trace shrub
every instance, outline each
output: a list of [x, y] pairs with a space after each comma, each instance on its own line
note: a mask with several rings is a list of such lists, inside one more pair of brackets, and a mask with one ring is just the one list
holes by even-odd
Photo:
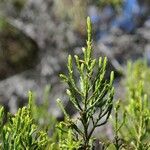
[[149, 137], [150, 133], [150, 116], [149, 93], [149, 87], [150, 83], [149, 76], [150, 70], [146, 63], [147, 62], [141, 61], [143, 60], [139, 60], [134, 63], [129, 62], [125, 82], [126, 80], [126, 101], [117, 102], [115, 109], [115, 114], [114, 125], [115, 133], [114, 144], [117, 150], [118, 149], [122, 147], [125, 147], [125, 149], [142, 150], [148, 150], [150, 147]]
[[122, 136], [128, 143], [132, 145], [134, 149], [148, 150], [150, 147], [149, 137], [150, 133], [150, 108], [149, 99], [150, 79], [149, 77], [150, 73], [150, 69], [144, 61], [140, 60], [139, 60], [134, 63], [129, 62], [128, 65], [128, 72], [126, 76], [127, 89], [126, 100], [128, 104], [127, 105], [125, 109], [126, 109], [126, 120], [124, 126], [121, 131]]
[[[86, 48], [83, 48], [83, 58], [78, 58], [80, 57], [76, 55], [74, 56], [77, 70], [79, 74], [78, 75], [80, 80], [78, 86], [78, 80], [75, 80], [75, 74], [74, 72], [72, 56], [70, 55], [69, 54], [68, 61], [68, 74], [67, 76], [62, 74], [60, 76], [64, 82], [66, 82], [68, 85], [67, 93], [69, 97], [69, 99], [73, 104], [79, 115], [79, 116], [74, 122], [71, 118], [66, 112], [61, 102], [61, 100], [57, 100], [64, 113], [66, 118], [66, 120], [64, 123], [67, 127], [71, 129], [76, 136], [74, 136], [74, 140], [78, 141], [80, 139], [82, 144], [82, 148], [86, 150], [90, 147], [91, 147], [90, 142], [93, 133], [96, 128], [101, 126], [107, 123], [109, 117], [112, 109], [113, 101], [112, 103], [114, 93], [114, 89], [112, 85], [113, 83], [114, 74], [112, 71], [110, 77], [110, 81], [107, 81], [105, 78], [107, 59], [107, 58], [102, 59], [101, 57], [97, 60], [92, 58], [92, 51], [91, 26], [91, 22], [89, 17], [87, 20], [87, 32], [88, 36], [87, 40], [87, 44]], [[76, 123], [79, 123], [83, 126], [81, 127]]]
[[[22, 149], [31, 150], [36, 150], [34, 149], [41, 150], [45, 149], [48, 147], [49, 139], [48, 134], [44, 131], [39, 129], [37, 125], [35, 124], [31, 115], [31, 110], [32, 106], [31, 103], [32, 99], [32, 95], [30, 91], [29, 94], [29, 105], [22, 108], [21, 107], [18, 111], [14, 116], [10, 114], [9, 114], [8, 118], [8, 122], [1, 128], [1, 142], [0, 149], [3, 150], [24, 150]], [[3, 107], [2, 109], [1, 107], [0, 114], [1, 119], [0, 123], [1, 127], [2, 127], [2, 122], [4, 111]]]

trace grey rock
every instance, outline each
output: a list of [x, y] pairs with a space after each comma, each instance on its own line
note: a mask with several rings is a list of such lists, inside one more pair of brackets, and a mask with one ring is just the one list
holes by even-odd
[[[28, 98], [28, 93], [29, 91], [33, 91], [36, 95], [36, 100], [37, 104], [41, 104], [43, 100], [44, 94], [43, 96], [45, 86], [49, 84], [50, 84], [50, 79], [49, 81], [42, 77], [38, 75], [38, 72], [27, 71], [27, 72], [17, 75], [11, 77], [0, 82], [0, 103], [4, 105], [4, 104], [9, 106], [9, 110], [11, 113], [15, 113], [17, 111], [18, 107], [22, 107], [23, 105], [27, 104]], [[49, 110], [55, 117], [59, 117], [62, 116], [61, 112], [56, 103], [56, 99], [59, 98], [61, 98], [62, 99], [64, 103], [66, 103], [65, 100], [67, 100], [65, 96], [64, 95], [65, 90], [65, 86], [60, 83], [56, 83], [58, 82], [58, 79], [56, 79], [53, 77], [52, 76], [51, 81], [53, 80], [52, 90], [51, 91], [49, 94], [50, 106]]]
[[150, 64], [150, 44], [147, 44], [145, 47], [145, 49], [144, 56], [148, 63], [149, 66]]
[[150, 32], [149, 28], [140, 28], [140, 30], [139, 28], [137, 32], [141, 37], [142, 38], [146, 40], [146, 41], [150, 42]]

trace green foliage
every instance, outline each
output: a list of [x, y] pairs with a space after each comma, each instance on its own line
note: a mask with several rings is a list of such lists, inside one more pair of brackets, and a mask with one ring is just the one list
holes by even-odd
[[[57, 137], [58, 135], [57, 131], [55, 127], [57, 123], [57, 122], [56, 118], [49, 112], [50, 101], [51, 102], [49, 98], [50, 90], [51, 90], [51, 86], [49, 85], [47, 85], [44, 90], [43, 99], [43, 103], [39, 104], [38, 106], [36, 103], [36, 94], [37, 93], [33, 94], [32, 103], [31, 113], [35, 123], [37, 124], [40, 129], [44, 129], [48, 134], [50, 137], [50, 143], [56, 143], [55, 142], [57, 141]], [[53, 144], [53, 148], [55, 145]], [[56, 146], [55, 149], [56, 150]]]
[[24, 6], [26, 2], [25, 0], [14, 0], [11, 2], [15, 8], [19, 11], [21, 11], [21, 10]]
[[67, 129], [65, 124], [62, 122], [58, 124], [57, 129], [58, 127], [59, 139], [59, 148], [63, 150], [72, 150], [79, 149], [80, 147], [81, 142], [80, 141], [76, 141], [74, 138], [75, 135], [74, 134], [72, 130], [73, 129]]
[[122, 112], [124, 113], [122, 115], [119, 111], [121, 107], [122, 110], [121, 106], [120, 101], [117, 101], [114, 108], [114, 113], [115, 117], [114, 120], [114, 129], [115, 133], [114, 140], [113, 144], [116, 150], [118, 150], [122, 148], [123, 146], [124, 148], [124, 142], [122, 138], [121, 140], [121, 137], [119, 133], [124, 125], [126, 120], [126, 111]]
[[126, 107], [127, 116], [126, 119], [124, 126], [121, 131], [121, 133], [124, 139], [130, 143], [134, 148], [134, 149], [141, 150], [147, 150], [150, 146], [149, 138], [150, 132], [150, 108], [149, 99], [150, 79], [149, 77], [150, 73], [150, 69], [144, 61], [140, 60], [132, 64], [130, 61], [128, 64], [127, 81], [126, 79], [127, 85], [127, 100], [128, 104]]
[[[3, 125], [4, 113], [4, 108], [2, 106], [0, 109], [0, 133], [2, 132]], [[1, 139], [1, 135], [0, 135], [0, 139]]]
[[111, 5], [112, 7], [117, 8], [121, 6], [123, 2], [123, 0], [96, 0], [99, 2], [97, 2], [100, 7], [103, 7], [107, 5]]
[[146, 95], [149, 94], [148, 90], [150, 83], [149, 77], [148, 76], [150, 72], [150, 70], [146, 64], [147, 63], [140, 60], [132, 64], [131, 61], [128, 65], [128, 71], [126, 76], [126, 80], [127, 84], [126, 83], [127, 89], [126, 100], [126, 104], [124, 104], [124, 102], [117, 103], [117, 105], [115, 108], [115, 122], [114, 120], [115, 132], [114, 144], [116, 148], [117, 149], [118, 149], [122, 147], [126, 147], [126, 149], [130, 149], [137, 150], [148, 150], [150, 147], [149, 137], [150, 135], [150, 110], [149, 97]]
[[17, 12], [15, 13], [20, 13], [20, 11], [24, 8], [26, 1], [27, 0], [1, 0], [0, 3], [0, 4], [3, 3], [8, 5], [11, 6], [11, 9], [15, 9], [13, 10]]
[[146, 61], [140, 60], [139, 60], [134, 63], [128, 62], [127, 69], [126, 79], [125, 83], [126, 81], [127, 93], [127, 97], [129, 97], [130, 90], [131, 91], [136, 91], [137, 87], [139, 83], [139, 81], [145, 82], [143, 84], [143, 91], [149, 98], [150, 96], [150, 91], [149, 93], [150, 85], [150, 69], [147, 65]]
[[[67, 93], [69, 97], [69, 99], [73, 104], [79, 114], [79, 116], [76, 121], [73, 121], [66, 112], [62, 105], [60, 100], [58, 101], [60, 106], [64, 113], [66, 118], [66, 122], [65, 122], [67, 127], [73, 130], [74, 134], [76, 134], [75, 140], [81, 139], [82, 143], [83, 149], [89, 149], [90, 145], [89, 142], [95, 129], [100, 126], [105, 125], [103, 124], [107, 123], [109, 117], [112, 109], [113, 101], [112, 103], [114, 93], [114, 89], [112, 85], [113, 83], [114, 74], [115, 73], [111, 72], [110, 81], [107, 81], [105, 78], [107, 59], [107, 58], [102, 59], [101, 57], [97, 60], [92, 58], [92, 50], [91, 27], [91, 22], [89, 17], [87, 20], [87, 32], [88, 36], [87, 40], [87, 44], [86, 48], [83, 48], [83, 58], [79, 58], [79, 56], [75, 55], [74, 58], [75, 58], [76, 68], [78, 71], [80, 80], [78, 86], [78, 80], [75, 80], [75, 74], [74, 72], [75, 68], [73, 68], [73, 59], [71, 55], [69, 55], [68, 60], [68, 74], [67, 76], [62, 74], [60, 76], [64, 82], [66, 82], [68, 85]], [[78, 121], [82, 126], [82, 127], [78, 126]]]
[[[31, 112], [35, 122], [39, 125], [39, 127], [44, 129], [50, 132], [55, 129], [54, 128], [54, 127], [56, 123], [57, 122], [55, 117], [53, 116], [52, 115], [49, 111], [50, 102], [49, 95], [51, 89], [50, 85], [47, 85], [45, 88], [43, 96], [43, 102], [41, 104], [37, 105], [36, 102], [36, 94], [33, 94], [32, 104], [32, 108]], [[48, 118], [50, 119], [47, 119]]]
[[[32, 106], [31, 104], [32, 98], [32, 94], [30, 91], [29, 96], [29, 103], [27, 107], [22, 107], [24, 108], [19, 109], [15, 116], [13, 116], [9, 114], [9, 118], [7, 123], [1, 130], [1, 143], [0, 148], [3, 150], [36, 150], [42, 150], [47, 148], [49, 143], [49, 138], [46, 132], [41, 130], [39, 130], [38, 126], [35, 124], [31, 115], [31, 110]], [[2, 117], [4, 113], [3, 108], [1, 108], [0, 113], [1, 118], [4, 118]]]
[[0, 17], [0, 30], [1, 32], [6, 25], [7, 27], [6, 19], [4, 17]]
[[[127, 111], [127, 116], [125, 124], [125, 128], [123, 128], [123, 134], [127, 134], [129, 136], [125, 136], [126, 140], [131, 142], [135, 149], [140, 150], [148, 150], [149, 147], [150, 149], [150, 144], [148, 141], [148, 137], [150, 134], [150, 109], [148, 99], [146, 94], [144, 93], [143, 92], [143, 82], [139, 82], [139, 84], [135, 90], [130, 91], [130, 102], [126, 109]], [[126, 131], [125, 129], [126, 127]]]

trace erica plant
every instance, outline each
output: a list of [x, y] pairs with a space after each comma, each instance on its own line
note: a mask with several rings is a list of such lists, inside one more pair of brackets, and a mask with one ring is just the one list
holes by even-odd
[[[98, 127], [102, 126], [107, 123], [109, 116], [110, 116], [113, 104], [113, 99], [114, 91], [113, 84], [114, 74], [112, 71], [110, 76], [110, 80], [106, 80], [105, 76], [106, 72], [107, 59], [106, 57], [104, 58], [100, 57], [99, 59], [95, 59], [92, 57], [93, 47], [92, 49], [91, 27], [91, 22], [89, 16], [87, 19], [87, 35], [86, 47], [82, 49], [83, 51], [83, 57], [80, 57], [76, 55], [73, 57], [69, 54], [68, 61], [68, 73], [67, 75], [61, 74], [60, 76], [63, 81], [67, 83], [68, 87], [67, 92], [69, 99], [73, 104], [79, 115], [79, 116], [76, 120], [72, 120], [68, 114], [66, 112], [62, 104], [61, 100], [58, 100], [58, 102], [65, 115], [66, 119], [64, 123], [66, 126], [72, 129], [74, 136], [74, 140], [81, 140], [81, 148], [85, 150], [88, 150], [91, 146], [90, 141], [92, 137], [94, 130]], [[78, 74], [79, 80], [75, 78], [75, 68], [78, 72]], [[75, 66], [73, 66], [74, 61], [75, 62]]]

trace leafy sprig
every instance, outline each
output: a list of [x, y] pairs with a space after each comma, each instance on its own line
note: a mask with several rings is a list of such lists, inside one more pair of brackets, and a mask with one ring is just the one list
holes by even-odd
[[[69, 97], [69, 99], [73, 104], [79, 114], [77, 121], [73, 121], [70, 116], [66, 113], [65, 109], [62, 104], [61, 100], [57, 100], [62, 109], [64, 113], [67, 120], [66, 122], [71, 129], [78, 135], [78, 138], [81, 137], [84, 149], [88, 149], [90, 145], [89, 146], [89, 142], [95, 129], [98, 127], [103, 125], [107, 123], [109, 117], [112, 109], [113, 103], [113, 99], [114, 91], [113, 84], [114, 74], [115, 73], [111, 72], [110, 79], [109, 81], [105, 79], [107, 60], [106, 56], [104, 59], [101, 56], [98, 60], [92, 58], [92, 54], [93, 50], [92, 45], [92, 41], [91, 30], [92, 30], [90, 18], [88, 16], [87, 21], [87, 38], [86, 47], [82, 48], [83, 52], [83, 58], [80, 57], [76, 55], [75, 54], [74, 58], [70, 55], [69, 54], [68, 61], [68, 75], [61, 74], [60, 76], [62, 80], [68, 84], [68, 89], [66, 90]], [[75, 67], [78, 72], [79, 78], [79, 83], [77, 79], [76, 81], [75, 74]], [[75, 123], [79, 121], [82, 126], [82, 128]], [[75, 66], [73, 66], [73, 62], [75, 62]]]

